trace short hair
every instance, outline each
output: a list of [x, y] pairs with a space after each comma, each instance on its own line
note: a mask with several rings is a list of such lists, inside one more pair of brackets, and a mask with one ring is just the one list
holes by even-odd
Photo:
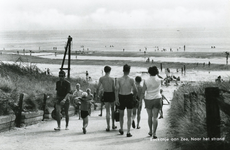
[[155, 75], [159, 74], [159, 72], [156, 66], [153, 66], [148, 68], [148, 72], [151, 76], [155, 76]]
[[109, 66], [105, 66], [104, 68], [104, 72], [107, 73], [111, 71], [111, 67]]
[[65, 77], [65, 73], [62, 69], [60, 72], [59, 70], [59, 77]]
[[79, 82], [78, 84], [77, 82], [76, 86], [80, 86]]
[[130, 68], [132, 68], [128, 65], [126, 63], [123, 67], [123, 72], [130, 72]]
[[135, 81], [139, 83], [143, 80], [142, 79], [140, 76], [136, 76]]
[[91, 90], [92, 89], [88, 88], [85, 90], [91, 92]]

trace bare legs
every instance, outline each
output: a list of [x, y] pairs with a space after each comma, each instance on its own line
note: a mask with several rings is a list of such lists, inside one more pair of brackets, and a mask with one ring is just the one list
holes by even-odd
[[[127, 109], [127, 135], [130, 134], [131, 123], [132, 117], [132, 109]], [[123, 130], [124, 118], [124, 110], [119, 110], [120, 114], [120, 119], [119, 117], [120, 121], [120, 128], [119, 132], [122, 134], [123, 134]]]
[[153, 136], [153, 138], [156, 138], [156, 132], [158, 124], [158, 120], [157, 116], [158, 117], [159, 110], [158, 108], [155, 108], [151, 109], [146, 109], [148, 114], [148, 119], [149, 131], [150, 129], [149, 134], [151, 136]]
[[83, 119], [83, 127], [82, 130], [83, 128], [83, 133], [86, 134], [86, 128], [88, 125], [88, 116], [84, 118]]
[[[59, 104], [57, 104], [55, 105], [56, 109], [56, 115], [58, 128], [56, 128], [54, 129], [60, 130], [61, 124], [61, 112], [62, 106]], [[69, 116], [68, 112], [69, 108], [69, 103], [66, 102], [64, 105], [65, 117], [66, 125], [66, 129], [68, 129], [69, 120]]]
[[132, 121], [133, 121], [132, 125], [133, 123], [134, 125], [131, 126], [133, 126], [134, 129], [135, 127], [135, 119], [137, 115], [137, 129], [140, 129], [139, 122], [140, 124], [141, 114], [141, 106], [137, 107], [139, 108], [133, 108]]
[[[110, 114], [112, 118], [112, 128], [115, 129], [114, 114], [114, 101], [113, 103], [107, 102], [105, 102], [106, 113], [106, 117], [107, 127], [106, 131], [109, 131], [110, 129]], [[111, 110], [111, 115], [110, 113]]]

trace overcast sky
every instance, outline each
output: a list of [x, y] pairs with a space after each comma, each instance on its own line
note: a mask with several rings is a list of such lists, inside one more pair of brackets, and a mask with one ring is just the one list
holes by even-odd
[[210, 28], [215, 28], [230, 27], [230, 0], [0, 0], [0, 30], [51, 30], [56, 29], [60, 30], [73, 29], [105, 29], [130, 28], [128, 29], [138, 28], [142, 29], [147, 28], [151, 28], [155, 29], [162, 28], [184, 28], [189, 27]]

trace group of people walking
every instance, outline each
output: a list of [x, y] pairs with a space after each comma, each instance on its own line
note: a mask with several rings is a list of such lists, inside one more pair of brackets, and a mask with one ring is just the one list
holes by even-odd
[[[131, 127], [135, 128], [140, 129], [140, 124], [142, 104], [142, 100], [144, 100], [146, 111], [147, 109], [149, 131], [148, 135], [155, 139], [157, 138], [156, 133], [157, 128], [158, 124], [158, 115], [162, 107], [162, 96], [161, 85], [162, 79], [158, 76], [159, 72], [156, 66], [149, 67], [148, 72], [150, 76], [145, 80], [143, 82], [143, 86], [141, 83], [143, 79], [139, 76], [135, 77], [135, 79], [131, 78], [129, 75], [131, 67], [127, 64], [123, 66], [123, 75], [119, 78], [115, 78], [110, 77], [111, 70], [111, 66], [105, 66], [104, 69], [105, 75], [100, 78], [97, 87], [94, 99], [99, 99], [102, 91], [104, 91], [102, 95], [104, 100], [106, 112], [106, 125], [107, 123], [106, 131], [110, 131], [112, 129], [116, 129], [114, 118], [115, 106], [119, 109], [119, 117], [120, 129], [118, 130], [121, 135], [125, 134], [124, 133], [124, 120], [125, 108], [127, 112], [127, 130], [126, 137], [133, 137], [130, 131]], [[65, 71], [60, 71], [59, 76], [60, 80], [56, 84], [57, 97], [56, 110], [56, 118], [58, 127], [53, 129], [60, 132], [60, 123], [61, 117], [60, 115], [61, 107], [65, 107], [66, 124], [66, 128], [68, 131], [68, 121], [69, 123], [68, 109], [72, 98], [74, 106], [77, 102], [81, 102], [81, 117], [83, 120], [83, 128], [82, 128], [84, 135], [86, 132], [86, 128], [88, 124], [89, 106], [92, 103], [93, 97], [89, 88], [87, 93], [80, 90], [80, 84], [76, 84], [76, 91], [71, 95], [70, 83], [64, 79], [65, 75]], [[134, 123], [137, 115], [137, 125]], [[163, 118], [163, 111], [161, 115], [161, 118]]]

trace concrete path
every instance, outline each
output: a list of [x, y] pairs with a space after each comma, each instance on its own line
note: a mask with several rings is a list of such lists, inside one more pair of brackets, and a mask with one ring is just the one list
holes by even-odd
[[[132, 137], [126, 137], [127, 122], [125, 116], [124, 131], [124, 135], [120, 135], [118, 131], [119, 127], [120, 127], [119, 122], [116, 122], [118, 129], [106, 132], [105, 109], [103, 112], [103, 116], [101, 117], [98, 116], [100, 110], [93, 111], [89, 119], [89, 125], [87, 129], [87, 134], [82, 134], [82, 120], [78, 120], [78, 116], [74, 116], [70, 118], [69, 130], [64, 130], [65, 122], [63, 118], [62, 123], [62, 130], [54, 132], [53, 128], [56, 127], [56, 121], [52, 120], [41, 122], [35, 125], [29, 126], [22, 128], [16, 128], [10, 131], [0, 133], [0, 150], [155, 150], [168, 150], [172, 149], [171, 142], [157, 141], [152, 141], [148, 133], [147, 112], [143, 107], [141, 117], [141, 124], [140, 122], [141, 129], [131, 129]], [[158, 124], [157, 134], [158, 138], [167, 138], [167, 131], [168, 125], [166, 121], [168, 117], [167, 112], [171, 105], [163, 105], [164, 115], [164, 119], [159, 119]], [[174, 85], [169, 87], [163, 87], [164, 94], [168, 99], [172, 99], [173, 92], [176, 88]]]

